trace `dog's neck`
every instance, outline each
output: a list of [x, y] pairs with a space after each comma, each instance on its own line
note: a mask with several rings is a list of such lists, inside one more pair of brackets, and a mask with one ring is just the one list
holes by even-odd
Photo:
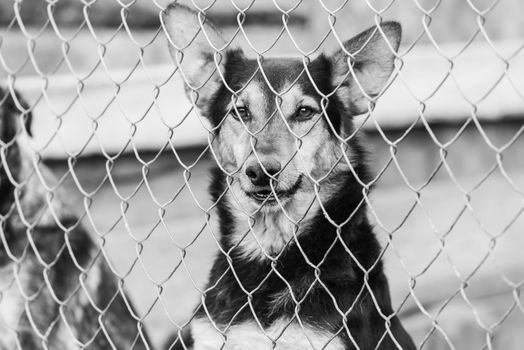
[[[237, 225], [235, 215], [222, 197], [217, 206], [220, 223], [221, 247], [228, 255], [218, 254], [211, 272], [209, 286], [216, 286], [208, 290], [206, 308], [216, 322], [227, 324], [234, 316], [237, 323], [249, 319], [252, 315], [248, 308], [240, 312], [238, 303], [246, 297], [245, 291], [253, 292], [253, 306], [258, 318], [262, 320], [264, 325], [269, 324], [279, 315], [293, 315], [295, 303], [290, 297], [289, 287], [298, 301], [307, 296], [314, 299], [317, 292], [319, 298], [327, 298], [317, 279], [331, 286], [330, 294], [346, 308], [355, 300], [346, 295], [348, 285], [361, 285], [364, 277], [363, 268], [370, 271], [369, 278], [372, 288], [384, 289], [388, 287], [383, 281], [382, 269], [380, 259], [380, 247], [368, 221], [362, 187], [350, 171], [339, 174], [341, 181], [337, 191], [332, 191], [332, 197], [323, 204], [323, 209], [317, 209], [287, 245], [276, 255], [265, 254], [254, 259], [246, 256], [242, 246], [233, 244], [231, 237], [236, 234]], [[225, 177], [220, 170], [216, 170], [211, 190], [213, 197], [217, 200], [227, 187]], [[335, 313], [331, 307], [321, 311], [308, 310], [310, 304], [303, 303], [302, 313], [313, 315], [319, 313], [326, 317]], [[202, 308], [199, 315], [204, 316]]]
[[234, 196], [229, 192], [226, 199], [229, 207], [229, 211], [233, 218], [234, 224], [229, 232], [223, 232], [234, 249], [236, 255], [247, 260], [261, 260], [274, 258], [281, 254], [290, 245], [296, 244], [296, 239], [301, 235], [304, 227], [308, 226], [311, 220], [320, 209], [314, 193], [300, 195], [299, 198], [294, 198], [288, 203], [282, 207], [278, 205], [269, 210], [264, 207], [250, 215], [234, 204]]
[[248, 215], [239, 208], [232, 205], [231, 195], [227, 190], [225, 175], [217, 168], [211, 188], [212, 195], [217, 204], [218, 214], [220, 223], [219, 228], [222, 248], [229, 253], [233, 260], [239, 260], [266, 263], [283, 258], [294, 252], [299, 254], [303, 244], [310, 244], [316, 248], [325, 246], [326, 252], [334, 240], [342, 238], [345, 242], [350, 240], [349, 234], [353, 231], [353, 227], [363, 222], [367, 223], [362, 187], [349, 170], [336, 174], [336, 179], [331, 182], [327, 197], [312, 193], [294, 199], [284, 210], [261, 210], [252, 215]]

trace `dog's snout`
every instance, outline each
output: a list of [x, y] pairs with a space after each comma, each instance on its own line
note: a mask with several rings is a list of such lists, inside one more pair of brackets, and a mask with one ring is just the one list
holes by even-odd
[[269, 186], [271, 177], [275, 176], [281, 171], [281, 166], [279, 162], [275, 161], [265, 161], [260, 164], [257, 160], [254, 163], [247, 166], [245, 172], [248, 177], [252, 183], [256, 186]]

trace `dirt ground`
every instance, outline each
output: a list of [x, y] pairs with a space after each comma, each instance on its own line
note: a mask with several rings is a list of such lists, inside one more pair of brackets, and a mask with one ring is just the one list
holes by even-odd
[[[438, 178], [417, 192], [399, 181], [397, 185], [378, 186], [370, 198], [370, 216], [375, 224], [377, 234], [385, 249], [384, 259], [395, 305], [418, 344], [424, 344], [424, 349], [477, 349], [486, 343], [486, 332], [493, 335], [493, 348], [516, 349], [523, 339], [520, 330], [524, 324], [524, 312], [518, 290], [524, 280], [523, 227], [524, 171], [514, 171], [506, 175], [496, 171], [484, 181], [479, 177]], [[206, 225], [206, 211], [211, 204], [207, 192], [209, 160], [203, 159], [190, 166], [197, 156], [193, 154], [188, 160], [186, 172], [172, 154], [160, 158], [143, 169], [137, 161], [116, 161], [111, 169], [112, 181], [106, 181], [91, 198], [91, 206], [78, 191], [70, 176], [65, 179], [79, 212], [87, 213], [85, 223], [97, 235], [117, 274], [122, 278], [156, 344], [160, 345], [168, 334], [189, 320], [192, 310], [198, 301], [217, 247], [215, 239]], [[107, 169], [99, 161], [77, 163], [74, 168], [86, 193], [93, 190], [104, 178]], [[55, 172], [64, 173], [64, 166], [55, 166]], [[210, 211], [212, 220], [216, 216]]]

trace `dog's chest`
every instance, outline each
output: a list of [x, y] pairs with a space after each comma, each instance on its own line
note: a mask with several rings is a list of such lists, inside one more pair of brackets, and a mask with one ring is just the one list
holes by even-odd
[[[319, 349], [332, 350], [345, 350], [344, 344], [341, 339], [334, 334], [324, 330], [315, 329], [306, 325], [301, 326], [298, 322], [294, 321], [290, 323], [288, 319], [281, 319], [276, 321], [269, 327], [263, 330], [260, 327], [256, 322], [251, 321], [229, 327], [224, 333], [220, 333], [208, 319], [195, 319], [191, 325], [192, 334], [194, 341], [193, 350], [210, 350], [221, 349], [224, 343], [226, 344], [225, 348], [232, 350], [248, 349], [257, 350], [266, 350], [270, 349], [285, 350]], [[273, 349], [273, 341], [275, 341], [275, 346]]]

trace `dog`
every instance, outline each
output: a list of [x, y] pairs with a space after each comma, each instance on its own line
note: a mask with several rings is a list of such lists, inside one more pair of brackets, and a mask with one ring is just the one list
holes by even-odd
[[201, 14], [183, 5], [172, 3], [165, 10], [162, 19], [172, 57], [185, 82], [187, 94], [199, 116], [207, 119], [211, 127], [210, 151], [218, 164], [213, 172], [210, 189], [218, 219], [219, 252], [214, 261], [202, 301], [187, 326], [177, 331], [167, 344], [170, 349], [383, 349], [415, 350], [415, 345], [392, 309], [388, 284], [381, 260], [381, 249], [366, 215], [366, 199], [371, 179], [365, 157], [365, 140], [355, 136], [354, 116], [370, 112], [376, 100], [391, 79], [395, 56], [401, 41], [401, 25], [395, 22], [385, 22], [369, 29], [345, 42], [342, 48], [330, 55], [322, 54], [313, 59], [275, 58], [249, 59], [240, 48], [231, 48], [215, 26]]
[[32, 116], [27, 104], [18, 93], [0, 88], [0, 298], [0, 350], [29, 349], [91, 349], [95, 350], [110, 349], [149, 349], [147, 335], [134, 311], [130, 300], [122, 291], [120, 283], [111, 271], [96, 243], [67, 204], [67, 194], [58, 189], [49, 191], [41, 181], [48, 185], [56, 183], [50, 171], [41, 164], [35, 164], [24, 139], [29, 136]]

